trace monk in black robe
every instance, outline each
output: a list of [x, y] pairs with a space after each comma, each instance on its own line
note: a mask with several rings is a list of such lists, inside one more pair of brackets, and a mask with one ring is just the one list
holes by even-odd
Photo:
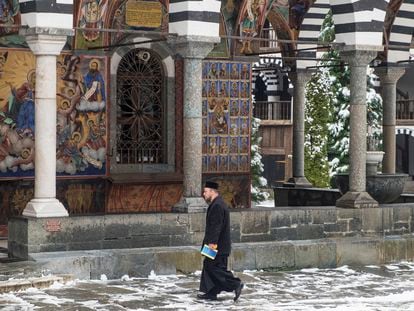
[[218, 184], [211, 181], [207, 181], [204, 188], [203, 197], [209, 205], [207, 210], [205, 235], [202, 246], [206, 244], [211, 248], [217, 250], [217, 254], [214, 260], [207, 257], [204, 259], [200, 285], [200, 291], [204, 293], [196, 296], [201, 299], [212, 300], [217, 300], [217, 295], [222, 291], [235, 292], [234, 302], [238, 299], [244, 286], [240, 279], [234, 276], [231, 271], [227, 271], [228, 257], [231, 251], [230, 224], [230, 216], [228, 207], [218, 192]]

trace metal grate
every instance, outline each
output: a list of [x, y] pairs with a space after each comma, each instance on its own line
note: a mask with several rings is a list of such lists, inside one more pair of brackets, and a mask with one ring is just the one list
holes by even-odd
[[119, 64], [117, 75], [117, 163], [124, 164], [163, 163], [165, 158], [164, 151], [163, 133], [164, 121], [164, 111], [162, 101], [163, 79], [163, 72], [161, 60], [157, 55], [148, 50], [142, 49], [135, 49], [126, 54]]

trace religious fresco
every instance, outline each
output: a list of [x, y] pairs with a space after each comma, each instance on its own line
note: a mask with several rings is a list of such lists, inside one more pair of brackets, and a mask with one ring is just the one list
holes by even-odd
[[274, 0], [273, 4], [272, 5], [272, 10], [274, 10], [278, 12], [283, 16], [284, 16], [287, 22], [289, 19], [289, 0]]
[[57, 174], [62, 175], [106, 175], [107, 139], [107, 97], [106, 92], [107, 62], [105, 57], [101, 57], [86, 55], [79, 56], [70, 54], [60, 55], [57, 64], [58, 77], [57, 96]]
[[249, 175], [225, 175], [225, 176], [217, 174], [209, 175], [203, 175], [203, 185], [206, 180], [213, 180], [219, 184], [220, 194], [223, 198], [226, 203], [232, 208], [250, 208], [250, 185], [251, 183]]
[[255, 37], [259, 35], [263, 26], [268, 10], [271, 6], [274, 0], [245, 0], [242, 5], [240, 11], [237, 21], [237, 24], [239, 31], [238, 35], [241, 37], [241, 47], [239, 52], [242, 54], [248, 54], [253, 53], [251, 45], [251, 38]]
[[32, 53], [23, 51], [0, 50], [0, 141], [0, 177], [13, 176], [32, 176], [34, 173], [34, 137], [35, 133], [34, 114], [35, 69], [35, 59]]
[[56, 198], [67, 208], [69, 215], [81, 215], [97, 213], [105, 213], [106, 191], [109, 183], [103, 179], [89, 179], [85, 180], [75, 179], [62, 179], [57, 181], [56, 190]]
[[235, 27], [238, 14], [240, 7], [240, 1], [230, 0], [222, 0], [221, 3], [221, 15], [219, 29], [219, 34], [221, 38], [220, 43], [214, 45], [214, 49], [209, 53], [208, 58], [230, 58], [231, 55], [230, 50], [233, 45], [233, 41], [231, 37], [236, 32]]
[[[128, 36], [128, 34], [120, 30], [151, 30], [163, 32], [168, 32], [168, 0], [163, 0], [159, 1], [155, 0], [117, 0], [113, 1], [105, 0], [80, 0], [76, 9], [75, 24], [77, 27], [74, 45], [76, 49], [85, 49], [119, 43]], [[106, 29], [117, 30], [108, 32], [107, 33]]]
[[314, 2], [314, 0], [245, 0], [241, 1], [229, 0], [223, 0], [221, 7], [220, 36], [222, 37], [221, 42], [217, 44], [208, 57], [211, 58], [229, 58], [232, 51], [237, 54], [244, 55], [258, 52], [259, 45], [259, 41], [253, 39], [260, 36], [267, 17], [268, 18], [280, 39], [297, 39], [299, 29], [305, 15], [309, 8]]
[[[232, 174], [243, 174], [245, 182], [250, 185], [250, 133], [251, 111], [251, 85], [250, 81], [251, 73], [251, 63], [245, 63], [214, 61], [203, 61], [202, 112], [202, 167], [204, 177], [219, 173], [223, 176], [232, 178]], [[233, 189], [233, 193], [238, 193], [241, 188]], [[242, 204], [247, 207], [248, 200]]]
[[21, 23], [20, 5], [18, 0], [6, 0], [0, 1], [0, 46], [9, 47], [28, 47], [23, 36], [18, 35], [19, 30]]
[[100, 31], [94, 29], [100, 29], [104, 28], [104, 17], [107, 12], [107, 0], [79, 0], [79, 5], [76, 16], [77, 17], [75, 25], [79, 28], [76, 32], [75, 37], [75, 48], [80, 49], [84, 49], [84, 48], [101, 46], [105, 43], [103, 41], [104, 33]]
[[203, 107], [202, 111], [203, 117], [203, 143], [202, 147], [203, 153], [203, 172], [250, 172], [250, 167], [246, 163], [250, 163], [250, 155], [249, 151], [250, 141], [251, 101], [250, 97], [251, 89], [250, 79], [251, 63], [221, 62], [211, 61], [203, 63], [203, 87], [202, 91], [203, 101]]
[[131, 184], [112, 184], [110, 187], [108, 197], [108, 201], [106, 205], [106, 212], [109, 213], [145, 212], [171, 212], [171, 207], [178, 203], [182, 195], [182, 184], [177, 184], [172, 183], [168, 184], [149, 184], [145, 185]]
[[21, 216], [23, 211], [27, 204], [34, 196], [34, 192], [33, 181], [26, 181], [18, 180], [12, 181], [8, 180], [6, 181], [0, 181], [0, 203], [1, 201], [0, 210], [0, 237], [4, 237], [7, 238], [8, 234], [8, 220], [12, 217], [17, 216]]
[[[222, 0], [221, 12], [220, 35], [222, 38], [220, 43], [216, 45], [212, 52], [207, 56], [210, 58], [229, 58], [232, 51], [238, 54], [250, 54], [256, 52], [259, 45], [259, 41], [253, 41], [253, 37], [259, 37], [267, 17], [269, 13], [277, 12], [277, 16], [283, 20], [287, 24], [289, 23], [290, 7], [291, 5], [297, 12], [299, 8], [296, 4], [296, 0], [245, 0], [241, 1], [229, 0]], [[288, 40], [291, 37], [287, 35]]]
[[[58, 179], [56, 182], [56, 197], [67, 209], [70, 215], [79, 215], [97, 213], [103, 213], [105, 205], [106, 197], [107, 181], [103, 179], [90, 179], [86, 180], [72, 179]], [[29, 179], [21, 180], [20, 178], [15, 180], [0, 180], [0, 200], [1, 204], [0, 213], [0, 237], [7, 237], [7, 223], [10, 218], [16, 216], [21, 216], [27, 204], [34, 197], [34, 179]]]
[[[106, 117], [106, 78], [107, 72], [106, 57], [76, 56], [69, 54], [58, 56], [57, 69], [58, 80], [57, 85], [57, 175], [106, 175], [106, 152], [107, 140]], [[17, 177], [34, 177], [35, 115], [35, 58], [30, 51], [0, 50], [0, 178]]]

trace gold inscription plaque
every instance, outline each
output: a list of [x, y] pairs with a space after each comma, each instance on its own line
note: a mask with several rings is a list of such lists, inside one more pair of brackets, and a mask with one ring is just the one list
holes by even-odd
[[161, 26], [162, 16], [162, 8], [160, 2], [156, 1], [141, 1], [131, 0], [127, 2], [126, 9], [126, 22], [129, 26], [138, 27], [142, 27], [157, 28]]

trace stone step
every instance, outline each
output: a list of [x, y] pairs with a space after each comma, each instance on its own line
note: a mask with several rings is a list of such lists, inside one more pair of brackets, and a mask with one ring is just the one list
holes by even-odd
[[405, 184], [404, 188], [403, 193], [413, 193], [414, 195], [414, 180], [408, 180]]
[[30, 288], [44, 288], [49, 287], [56, 282], [65, 283], [73, 280], [72, 275], [52, 275], [50, 276], [34, 277], [22, 279], [11, 279], [4, 281], [0, 281], [0, 293], [4, 293], [23, 290]]

